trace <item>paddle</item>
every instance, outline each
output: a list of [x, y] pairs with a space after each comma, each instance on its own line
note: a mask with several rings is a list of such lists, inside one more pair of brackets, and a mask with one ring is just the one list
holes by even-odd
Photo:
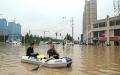
[[[38, 69], [44, 65], [44, 64], [45, 63], [41, 64], [31, 70], [32, 71], [38, 71]], [[44, 61], [46, 62], [50, 61], [48, 60]]]
[[[32, 71], [36, 71], [45, 64], [41, 64], [31, 70]], [[37, 58], [42, 59], [47, 58], [43, 55], [38, 55]]]
[[44, 65], [38, 65], [37, 67], [32, 69], [31, 71], [38, 71], [39, 68], [43, 66]]

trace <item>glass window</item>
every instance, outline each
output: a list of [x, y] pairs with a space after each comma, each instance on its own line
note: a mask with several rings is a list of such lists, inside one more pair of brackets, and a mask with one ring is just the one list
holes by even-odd
[[106, 23], [104, 22], [100, 23], [99, 22], [99, 27], [106, 27]]
[[96, 32], [93, 32], [93, 37], [98, 37], [98, 31], [94, 31]]
[[110, 21], [110, 26], [112, 26], [116, 25], [116, 20], [112, 20], [114, 21]]
[[93, 28], [98, 28], [99, 26], [99, 24], [93, 24]]
[[116, 20], [116, 25], [120, 25], [120, 19], [118, 20]]

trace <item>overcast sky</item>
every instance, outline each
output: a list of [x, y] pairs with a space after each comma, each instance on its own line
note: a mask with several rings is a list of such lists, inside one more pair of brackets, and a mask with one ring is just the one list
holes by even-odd
[[[74, 28], [75, 38], [77, 38], [82, 32], [82, 17], [84, 8], [84, 4], [85, 0], [0, 0], [0, 15], [1, 13], [0, 17], [4, 17], [9, 21], [17, 20], [16, 21], [16, 22], [21, 24], [22, 26], [22, 33], [23, 35], [30, 30], [31, 30], [31, 33], [36, 34], [43, 35], [43, 31], [50, 31], [46, 33], [46, 36], [50, 36], [55, 37], [55, 32], [59, 32], [60, 33], [64, 36], [66, 33], [70, 33], [71, 35], [71, 29], [70, 20], [72, 16], [74, 19]], [[113, 0], [97, 0], [98, 6], [98, 19], [100, 19], [105, 18], [108, 13], [111, 17], [112, 16], [114, 15], [113, 4]], [[65, 16], [66, 16], [66, 18], [62, 18]]]

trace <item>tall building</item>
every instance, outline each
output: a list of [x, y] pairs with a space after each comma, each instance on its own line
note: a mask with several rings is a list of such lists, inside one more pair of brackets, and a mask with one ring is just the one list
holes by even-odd
[[8, 40], [11, 41], [21, 41], [22, 40], [21, 31], [21, 25], [19, 24], [14, 23], [16, 22], [9, 22], [8, 25]]
[[21, 34], [21, 25], [19, 24], [14, 23], [16, 22], [9, 22], [8, 25], [8, 34]]
[[0, 19], [0, 35], [7, 35], [7, 20], [5, 19]]
[[85, 0], [85, 4], [83, 16], [83, 39], [84, 43], [88, 43], [87, 44], [91, 41], [89, 40], [92, 35], [91, 30], [93, 27], [93, 23], [96, 22], [97, 18], [97, 0]]

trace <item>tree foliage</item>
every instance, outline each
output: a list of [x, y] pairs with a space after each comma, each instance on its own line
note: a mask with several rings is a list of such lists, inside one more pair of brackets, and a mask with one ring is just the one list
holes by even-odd
[[28, 33], [24, 36], [26, 37], [21, 38], [24, 40], [21, 42], [29, 43], [33, 42], [37, 44], [39, 44], [41, 40], [42, 41], [48, 41], [49, 39], [49, 37], [44, 37], [37, 35], [33, 35]]
[[8, 38], [8, 36], [0, 35], [0, 42], [6, 42], [6, 41]]
[[73, 39], [71, 35], [67, 33], [67, 34], [64, 39], [67, 40], [72, 41]]

